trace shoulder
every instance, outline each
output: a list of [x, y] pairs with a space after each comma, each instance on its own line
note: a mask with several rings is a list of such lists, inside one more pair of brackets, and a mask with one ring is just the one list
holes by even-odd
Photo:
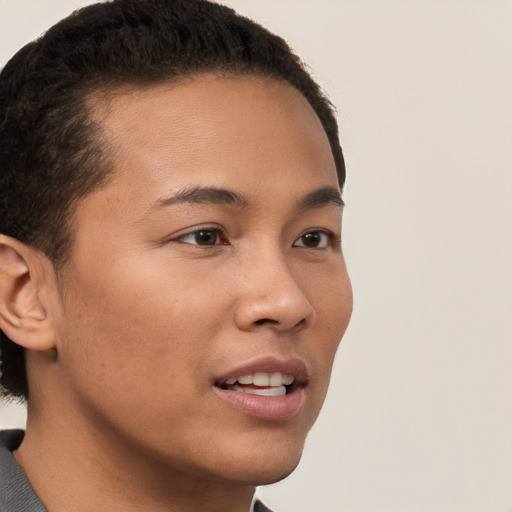
[[20, 430], [7, 430], [0, 432], [0, 511], [5, 512], [47, 512], [43, 505], [35, 493], [23, 471], [17, 463], [12, 453], [20, 445], [24, 435], [24, 432]]
[[273, 512], [265, 506], [261, 501], [257, 500], [256, 500], [254, 504], [253, 511], [256, 512]]

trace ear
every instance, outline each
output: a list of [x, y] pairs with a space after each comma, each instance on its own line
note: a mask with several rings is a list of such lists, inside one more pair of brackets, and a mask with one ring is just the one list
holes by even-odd
[[45, 268], [54, 267], [48, 262], [44, 265], [42, 259], [46, 259], [42, 254], [17, 240], [0, 234], [0, 327], [9, 338], [14, 342], [25, 348], [37, 351], [47, 350], [54, 347], [54, 331], [44, 303], [41, 299], [41, 289], [46, 281], [44, 278]]

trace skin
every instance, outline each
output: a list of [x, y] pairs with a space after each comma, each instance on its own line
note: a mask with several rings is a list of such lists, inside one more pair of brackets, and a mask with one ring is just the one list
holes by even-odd
[[[71, 260], [56, 274], [48, 260], [31, 250], [11, 244], [10, 249], [26, 266], [32, 285], [25, 292], [26, 311], [32, 311], [32, 334], [18, 337], [29, 348], [27, 360], [31, 389], [26, 438], [15, 455], [44, 503], [52, 512], [104, 510], [117, 511], [246, 512], [255, 486], [285, 478], [298, 464], [307, 434], [317, 417], [325, 397], [336, 350], [350, 318], [353, 297], [341, 249], [341, 210], [331, 198], [298, 210], [299, 201], [317, 189], [339, 189], [332, 154], [323, 128], [306, 100], [288, 84], [251, 77], [239, 78], [202, 76], [182, 85], [167, 84], [130, 90], [98, 102], [95, 112], [114, 164], [113, 176], [105, 185], [80, 200], [72, 221], [75, 235]], [[304, 403], [296, 415], [286, 420], [272, 421], [253, 418], [219, 399], [214, 390], [214, 380], [232, 369], [263, 356], [271, 356], [279, 360], [300, 359], [309, 371]], [[242, 202], [173, 200], [177, 193], [196, 187], [225, 188], [243, 198]], [[207, 230], [214, 243], [206, 246], [197, 244], [196, 230]], [[304, 234], [314, 232], [320, 241], [317, 247], [304, 246]]]

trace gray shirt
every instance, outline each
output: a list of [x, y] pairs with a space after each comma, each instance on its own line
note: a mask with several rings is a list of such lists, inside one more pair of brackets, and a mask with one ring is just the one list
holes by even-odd
[[23, 471], [17, 463], [12, 453], [16, 449], [17, 449], [23, 440], [24, 432], [20, 430], [8, 430], [0, 432], [0, 511], [5, 512], [48, 512], [37, 496]]

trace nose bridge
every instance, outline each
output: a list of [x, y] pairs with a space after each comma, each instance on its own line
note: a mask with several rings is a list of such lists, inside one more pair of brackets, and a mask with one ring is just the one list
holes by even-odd
[[246, 330], [265, 324], [279, 330], [284, 330], [306, 325], [311, 322], [314, 315], [314, 310], [290, 266], [287, 256], [277, 244], [262, 244], [258, 249], [252, 252], [251, 257], [246, 259], [243, 266], [243, 283], [240, 300], [237, 308], [236, 319], [240, 327]]

